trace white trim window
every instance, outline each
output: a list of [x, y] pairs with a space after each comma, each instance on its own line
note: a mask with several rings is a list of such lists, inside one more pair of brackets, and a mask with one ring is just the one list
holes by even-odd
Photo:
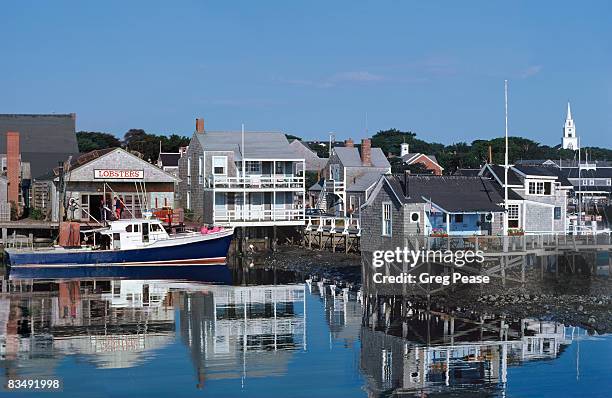
[[519, 205], [517, 204], [509, 204], [508, 207], [508, 227], [511, 228], [519, 228]]
[[187, 185], [191, 185], [191, 157], [188, 157], [187, 160]]
[[191, 195], [190, 191], [187, 191], [186, 196], [186, 206], [189, 211], [191, 208]]
[[213, 175], [227, 175], [227, 156], [214, 156], [212, 157], [213, 171]]
[[392, 236], [392, 221], [391, 202], [382, 202], [382, 236]]
[[528, 181], [528, 193], [531, 195], [552, 195], [552, 183], [549, 181], [543, 182], [545, 181]]
[[203, 184], [203, 158], [201, 155], [198, 159], [198, 181], [200, 185]]

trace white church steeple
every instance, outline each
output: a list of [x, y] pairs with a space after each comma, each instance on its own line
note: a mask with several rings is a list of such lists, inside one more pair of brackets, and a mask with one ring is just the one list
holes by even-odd
[[563, 149], [578, 150], [578, 139], [576, 134], [575, 125], [573, 119], [572, 119], [570, 103], [568, 101], [567, 108], [567, 114], [565, 122], [563, 129], [563, 133], [562, 146]]

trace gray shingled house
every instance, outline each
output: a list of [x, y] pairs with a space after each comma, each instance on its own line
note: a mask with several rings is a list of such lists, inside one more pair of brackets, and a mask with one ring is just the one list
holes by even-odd
[[[520, 229], [527, 233], [565, 233], [569, 228], [567, 213], [568, 193], [573, 188], [571, 184], [559, 169], [553, 167], [537, 166], [514, 165], [509, 167], [508, 174], [508, 226], [512, 229]], [[480, 175], [489, 179], [494, 183], [502, 196], [504, 188], [504, 167], [499, 165], [487, 164], [480, 170]]]
[[179, 159], [179, 202], [184, 208], [192, 211], [195, 220], [208, 224], [232, 226], [267, 226], [304, 225], [304, 158], [297, 155], [290, 147], [285, 134], [278, 132], [270, 132], [210, 131], [205, 131], [202, 118], [196, 122], [196, 130], [192, 137], [186, 153]]
[[309, 189], [309, 194], [314, 198], [315, 206], [337, 216], [347, 216], [358, 213], [360, 207], [367, 199], [371, 190], [382, 175], [391, 172], [391, 167], [381, 148], [371, 148], [371, 139], [363, 139], [360, 150], [354, 146], [353, 141], [348, 139], [343, 147], [333, 147], [331, 155], [323, 171], [323, 179]]
[[[58, 162], [67, 160], [71, 156], [77, 156], [79, 152], [75, 130], [76, 114], [0, 114], [0, 134], [4, 135], [8, 131], [19, 131], [21, 156], [22, 161], [29, 162], [31, 167], [31, 174], [34, 179], [38, 177], [49, 173], [54, 168], [58, 166]], [[6, 154], [6, 142], [3, 138], [0, 142], [0, 154]]]
[[388, 175], [381, 176], [361, 209], [362, 249], [374, 249], [382, 245], [383, 241], [401, 244], [407, 236], [422, 235], [444, 235], [455, 236], [496, 235], [502, 233], [503, 213], [503, 199], [490, 181], [482, 177]]

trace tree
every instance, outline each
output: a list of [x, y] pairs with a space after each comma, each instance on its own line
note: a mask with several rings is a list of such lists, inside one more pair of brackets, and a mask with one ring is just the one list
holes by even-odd
[[121, 146], [121, 143], [118, 138], [113, 135], [108, 133], [98, 132], [79, 131], [76, 134], [79, 152], [87, 152], [100, 149], [112, 148]]
[[137, 151], [142, 154], [144, 160], [153, 162], [157, 159], [160, 151], [160, 145], [163, 152], [178, 152], [180, 147], [189, 145], [190, 138], [175, 134], [169, 135], [171, 136], [149, 134], [141, 129], [131, 129], [125, 133], [123, 143], [128, 149]]

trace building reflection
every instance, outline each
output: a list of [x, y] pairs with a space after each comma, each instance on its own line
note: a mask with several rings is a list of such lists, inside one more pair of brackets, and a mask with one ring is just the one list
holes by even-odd
[[556, 359], [574, 339], [579, 330], [559, 323], [533, 319], [511, 320], [489, 316], [480, 316], [473, 314], [469, 317], [452, 316], [443, 312], [413, 307], [408, 304], [399, 304], [389, 300], [382, 300], [373, 305], [369, 305], [360, 334], [361, 340], [361, 369], [366, 376], [369, 395], [374, 397], [394, 395], [411, 396], [440, 396], [450, 393], [472, 395], [500, 395], [505, 391], [509, 367], [521, 365], [531, 361]]
[[199, 387], [204, 386], [207, 379], [234, 378], [244, 381], [248, 377], [259, 377], [285, 373], [293, 351], [306, 349], [306, 307], [304, 285], [226, 286], [166, 281], [120, 280], [97, 280], [72, 281], [38, 281], [26, 280], [4, 281], [0, 298], [0, 364], [6, 377], [17, 376], [24, 366], [35, 370], [35, 374], [51, 375], [63, 356], [77, 355], [99, 368], [128, 368], [153, 360], [157, 350], [174, 343], [185, 344], [189, 349]]
[[184, 343], [188, 345], [196, 372], [199, 388], [203, 387], [208, 379], [240, 378], [244, 382], [247, 377], [259, 377], [286, 374], [287, 365], [295, 350], [305, 350], [307, 346], [305, 322], [306, 306], [304, 285], [266, 285], [264, 286], [210, 286], [206, 291], [188, 292], [182, 296], [180, 316], [181, 334]]

